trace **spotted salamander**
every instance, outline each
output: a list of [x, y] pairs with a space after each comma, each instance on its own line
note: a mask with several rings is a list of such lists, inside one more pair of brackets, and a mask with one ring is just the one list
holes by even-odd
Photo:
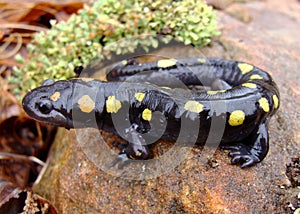
[[[179, 137], [186, 143], [195, 143], [204, 145], [209, 135], [224, 148], [231, 150], [232, 164], [240, 164], [242, 168], [251, 166], [263, 160], [268, 153], [269, 143], [268, 124], [271, 117], [279, 107], [279, 92], [277, 86], [268, 73], [252, 65], [246, 63], [214, 58], [203, 59], [195, 58], [185, 59], [162, 59], [155, 62], [141, 63], [135, 60], [122, 61], [110, 69], [107, 75], [107, 82], [88, 78], [80, 78], [58, 81], [48, 80], [41, 86], [27, 93], [22, 102], [24, 109], [28, 115], [37, 120], [46, 123], [67, 128], [74, 128], [94, 127], [114, 133], [126, 139], [128, 143], [121, 149], [119, 156], [122, 161], [130, 159], [149, 159], [151, 154], [148, 144], [162, 138], [176, 141]], [[210, 130], [215, 130], [211, 134]], [[219, 137], [215, 132], [219, 132]]]

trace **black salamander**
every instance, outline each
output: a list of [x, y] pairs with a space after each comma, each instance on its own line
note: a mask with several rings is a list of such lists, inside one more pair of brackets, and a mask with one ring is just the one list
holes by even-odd
[[[114, 66], [107, 75], [108, 82], [88, 78], [65, 80], [56, 82], [49, 80], [39, 87], [27, 93], [23, 100], [23, 106], [28, 115], [37, 120], [46, 123], [67, 128], [74, 128], [94, 127], [117, 134], [128, 140], [126, 146], [122, 147], [119, 156], [123, 162], [129, 159], [148, 159], [151, 153], [147, 145], [149, 141], [154, 141], [161, 138], [176, 140], [179, 135], [182, 121], [188, 121], [185, 125], [186, 130], [192, 130], [196, 128], [197, 134], [196, 138], [188, 131], [180, 138], [187, 142], [195, 140], [197, 144], [205, 144], [209, 134], [213, 120], [221, 121], [224, 125], [220, 141], [222, 147], [231, 149], [232, 164], [241, 164], [241, 168], [251, 166], [263, 160], [267, 154], [269, 146], [268, 122], [279, 107], [279, 93], [276, 85], [269, 74], [250, 64], [214, 58], [207, 59], [190, 58], [186, 59], [164, 59], [154, 62], [140, 64], [134, 61], [123, 61]], [[193, 86], [209, 86], [210, 90], [189, 90], [182, 85]]]

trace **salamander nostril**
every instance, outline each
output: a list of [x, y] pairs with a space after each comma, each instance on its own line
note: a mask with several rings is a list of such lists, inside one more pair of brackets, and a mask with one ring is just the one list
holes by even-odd
[[52, 103], [48, 100], [44, 100], [36, 104], [39, 106], [37, 106], [39, 111], [43, 114], [47, 114], [51, 112], [52, 108]]

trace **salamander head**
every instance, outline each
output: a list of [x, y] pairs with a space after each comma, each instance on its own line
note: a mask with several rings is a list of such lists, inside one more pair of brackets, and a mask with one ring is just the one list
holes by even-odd
[[71, 82], [67, 81], [61, 81], [55, 82], [52, 80], [46, 80], [42, 86], [38, 87], [27, 93], [23, 99], [22, 104], [25, 111], [32, 118], [45, 123], [57, 126], [60, 126], [68, 128], [72, 128], [72, 115], [68, 109], [68, 101], [71, 96], [72, 92], [72, 86]]

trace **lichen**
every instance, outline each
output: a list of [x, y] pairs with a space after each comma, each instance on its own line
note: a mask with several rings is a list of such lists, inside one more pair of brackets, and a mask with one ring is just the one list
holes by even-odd
[[[121, 1], [113, 0], [99, 0], [91, 6], [86, 6], [76, 15], [72, 15], [68, 21], [64, 21], [57, 23], [53, 20], [51, 23], [51, 29], [47, 31], [38, 33], [35, 35], [32, 41], [27, 47], [29, 51], [27, 60], [22, 59], [18, 54], [17, 59], [23, 66], [14, 68], [14, 75], [9, 79], [13, 86], [15, 95], [20, 95], [30, 89], [39, 86], [44, 79], [51, 78], [55, 80], [62, 79], [67, 79], [74, 75], [73, 71], [76, 66], [85, 66], [96, 56], [101, 57], [104, 48], [117, 54], [122, 54], [134, 51], [137, 46], [148, 47], [157, 47], [158, 43], [155, 36], [160, 34], [167, 35], [178, 40], [196, 47], [201, 47], [206, 45], [211, 41], [211, 37], [218, 34], [215, 13], [212, 8], [201, 1], [191, 0], [182, 0], [178, 1], [166, 0], [125, 0]], [[115, 42], [125, 38], [129, 39], [146, 35], [152, 35], [146, 39], [134, 40], [135, 42], [128, 44], [128, 42], [119, 42], [114, 45]]]

